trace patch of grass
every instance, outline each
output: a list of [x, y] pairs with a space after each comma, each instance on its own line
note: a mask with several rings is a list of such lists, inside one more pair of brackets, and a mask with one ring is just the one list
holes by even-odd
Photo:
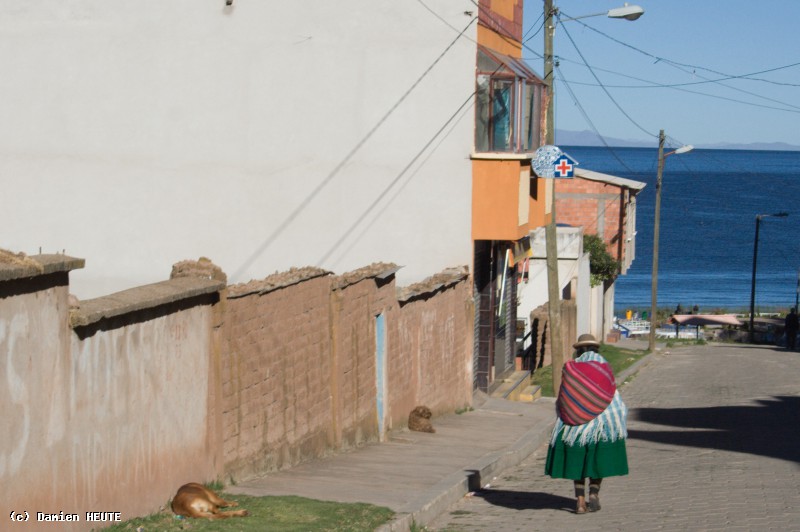
[[536, 369], [531, 379], [531, 384], [537, 385], [541, 387], [542, 396], [547, 397], [554, 397], [552, 371], [552, 366], [549, 365], [541, 368]]
[[223, 531], [260, 532], [269, 531], [292, 532], [326, 531], [349, 532], [361, 532], [372, 531], [389, 520], [394, 516], [394, 512], [388, 508], [361, 503], [341, 503], [316, 500], [293, 496], [276, 496], [256, 497], [241, 495], [221, 494], [224, 499], [236, 501], [251, 514], [247, 517], [213, 521], [204, 519], [178, 519], [171, 511], [167, 510], [146, 517], [129, 520], [102, 530], [110, 532], [126, 531], [165, 532], [190, 530], [195, 531]]
[[707, 341], [703, 339], [672, 339], [666, 341], [666, 347], [690, 346], [693, 345], [707, 345]]
[[220, 492], [225, 489], [223, 488], [225, 487], [222, 481], [218, 480], [216, 480], [204, 484], [207, 488], [215, 492]]
[[610, 364], [615, 375], [619, 375], [623, 371], [644, 357], [648, 351], [624, 349], [609, 344], [605, 344], [600, 347], [600, 353]]
[[[600, 354], [608, 361], [617, 376], [623, 371], [644, 357], [648, 351], [624, 349], [609, 344], [605, 344], [600, 347]], [[554, 397], [552, 370], [552, 366], [546, 366], [535, 371], [531, 379], [531, 384], [537, 385], [541, 387], [542, 396], [547, 397]]]
[[455, 410], [455, 414], [460, 415], [464, 413], [473, 411], [475, 409], [471, 406], [466, 406], [468, 407], [459, 408]]

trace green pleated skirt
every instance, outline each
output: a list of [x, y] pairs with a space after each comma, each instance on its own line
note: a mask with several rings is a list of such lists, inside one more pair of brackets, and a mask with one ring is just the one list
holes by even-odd
[[555, 444], [549, 446], [545, 467], [545, 473], [551, 477], [578, 480], [586, 478], [603, 478], [628, 474], [628, 466], [625, 440], [617, 440], [613, 442], [601, 441], [586, 445], [566, 445], [559, 434]]

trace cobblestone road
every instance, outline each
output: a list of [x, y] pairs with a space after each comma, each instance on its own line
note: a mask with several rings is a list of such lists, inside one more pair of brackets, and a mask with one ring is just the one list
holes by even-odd
[[620, 391], [630, 410], [628, 449], [630, 475], [606, 479], [601, 490], [602, 511], [576, 515], [571, 481], [551, 479], [543, 475], [546, 447], [542, 447], [516, 467], [491, 480], [490, 487], [465, 498], [426, 529], [440, 531], [538, 531], [605, 530], [644, 531], [655, 530], [800, 531], [800, 354], [758, 346], [711, 345], [696, 347], [680, 347], [656, 356]]

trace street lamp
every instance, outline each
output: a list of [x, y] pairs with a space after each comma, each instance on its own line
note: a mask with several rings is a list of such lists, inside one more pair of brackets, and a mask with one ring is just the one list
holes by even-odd
[[655, 351], [656, 331], [657, 293], [658, 265], [659, 243], [660, 217], [660, 211], [663, 169], [665, 158], [670, 155], [687, 153], [693, 149], [693, 145], [685, 145], [670, 152], [664, 153], [665, 133], [660, 129], [659, 138], [658, 165], [657, 169], [656, 196], [654, 218], [654, 230], [652, 264], [651, 295], [651, 307], [649, 341], [649, 351]]
[[562, 21], [568, 21], [575, 20], [597, 16], [606, 16], [610, 18], [623, 19], [631, 21], [636, 20], [644, 14], [644, 9], [637, 5], [628, 5], [626, 2], [623, 7], [614, 8], [604, 12], [576, 17], [559, 19]]
[[[551, 219], [545, 227], [546, 262], [548, 289], [548, 306], [552, 364], [553, 370], [553, 385], [555, 390], [559, 389], [561, 381], [561, 368], [564, 362], [564, 356], [561, 333], [560, 306], [560, 292], [558, 276], [555, 179], [550, 179], [549, 190]], [[553, 4], [553, 0], [544, 0], [544, 80], [548, 87], [548, 95], [545, 114], [545, 145], [554, 145], [555, 128], [554, 123], [554, 109], [555, 85], [553, 81], [553, 40], [555, 28], [553, 18], [558, 11]], [[626, 3], [623, 7], [612, 9], [607, 12], [586, 16], [588, 17], [605, 15], [611, 18], [635, 20], [645, 12], [640, 6], [630, 6]]]
[[771, 217], [778, 217], [783, 218], [788, 216], [788, 213], [784, 212], [778, 212], [780, 213], [768, 214], [760, 214], [756, 215], [756, 220], [754, 246], [751, 289], [750, 310], [749, 333], [749, 343], [754, 343], [754, 315], [756, 284], [756, 274], [758, 247], [760, 222], [762, 218]]

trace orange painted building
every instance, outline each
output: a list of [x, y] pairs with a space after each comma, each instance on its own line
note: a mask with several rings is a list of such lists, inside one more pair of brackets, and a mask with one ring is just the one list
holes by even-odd
[[472, 156], [472, 236], [474, 251], [473, 265], [476, 305], [474, 388], [490, 391], [492, 384], [514, 369], [516, 338], [516, 270], [514, 264], [527, 243], [530, 231], [545, 224], [550, 213], [545, 182], [531, 173], [531, 160], [543, 139], [544, 102], [547, 95], [546, 85], [521, 58], [523, 0], [480, 0], [476, 72], [475, 139]]

